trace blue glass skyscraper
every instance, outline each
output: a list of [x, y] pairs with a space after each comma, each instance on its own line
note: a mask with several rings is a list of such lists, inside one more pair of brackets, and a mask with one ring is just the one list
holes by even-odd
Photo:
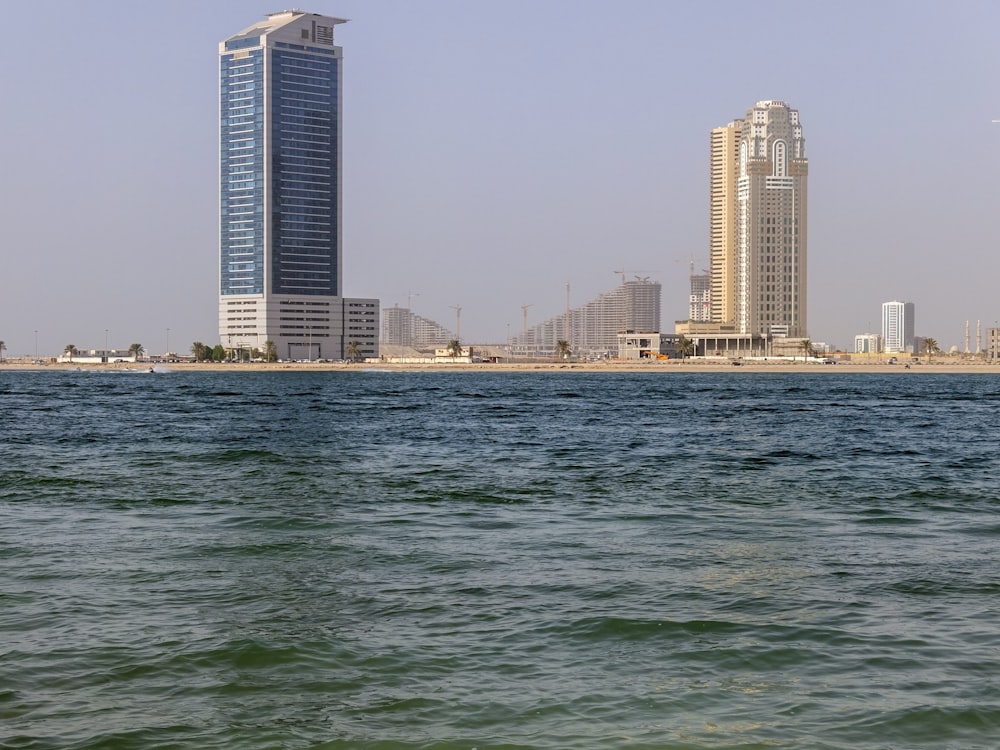
[[346, 325], [342, 272], [341, 122], [342, 49], [334, 44], [334, 28], [345, 20], [297, 11], [282, 11], [220, 43], [220, 229], [219, 320], [222, 345], [235, 350], [263, 348], [266, 341], [274, 342], [278, 357], [296, 359], [344, 356], [346, 331], [364, 332], [366, 326]]

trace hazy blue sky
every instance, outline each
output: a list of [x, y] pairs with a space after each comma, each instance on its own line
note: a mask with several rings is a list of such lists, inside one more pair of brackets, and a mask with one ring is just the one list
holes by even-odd
[[[528, 0], [480, 1], [324, 0], [302, 9], [352, 19], [336, 31], [345, 56], [344, 205], [345, 294], [396, 303], [452, 327], [460, 304], [463, 342], [498, 342], [521, 327], [521, 305], [529, 303], [529, 325], [564, 311], [568, 281], [574, 307], [616, 286], [616, 269], [662, 281], [664, 327], [686, 316], [688, 258], [705, 267], [708, 242], [708, 131], [744, 114], [759, 99], [783, 99], [800, 112], [809, 156], [809, 331], [812, 339], [850, 346], [855, 333], [878, 328], [881, 302], [899, 298], [916, 303], [917, 333], [963, 347], [964, 320], [999, 320], [1000, 123], [1000, 5], [996, 2], [715, 2]], [[186, 350], [194, 340], [217, 342], [217, 42], [279, 8], [271, 0], [65, 1], [2, 4], [6, 34], [0, 53], [2, 112], [0, 119], [0, 335], [12, 355], [38, 352], [55, 355], [68, 343], [86, 348], [137, 342], [156, 352]]]

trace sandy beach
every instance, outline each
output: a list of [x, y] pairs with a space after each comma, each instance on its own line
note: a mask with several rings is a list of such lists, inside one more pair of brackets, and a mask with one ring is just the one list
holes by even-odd
[[396, 363], [384, 361], [372, 361], [355, 363], [305, 362], [253, 363], [165, 363], [85, 364], [48, 362], [44, 364], [6, 360], [0, 367], [0, 372], [20, 370], [140, 371], [155, 367], [157, 372], [185, 372], [210, 371], [239, 372], [365, 371], [436, 372], [458, 371], [465, 372], [535, 372], [539, 371], [618, 372], [638, 372], [677, 374], [701, 372], [764, 373], [867, 373], [911, 375], [922, 373], [949, 374], [1000, 374], [1000, 364], [987, 364], [982, 361], [943, 359], [909, 365], [856, 362], [839, 362], [832, 364], [793, 362], [784, 360], [748, 361], [738, 364], [698, 360], [645, 362], [621, 361], [595, 363], [577, 362], [459, 363]]

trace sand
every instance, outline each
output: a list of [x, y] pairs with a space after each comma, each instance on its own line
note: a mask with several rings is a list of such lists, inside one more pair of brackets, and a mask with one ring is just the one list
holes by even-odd
[[[1000, 374], [1000, 364], [987, 364], [980, 360], [958, 360], [943, 358], [911, 365], [855, 362], [839, 362], [832, 364], [793, 362], [778, 360], [747, 362], [735, 367], [732, 363], [697, 360], [652, 362], [618, 361], [603, 363], [552, 362], [548, 361], [507, 363], [457, 364], [448, 363], [434, 364], [399, 364], [390, 362], [336, 363], [172, 363], [155, 365], [157, 372], [184, 372], [201, 371], [236, 372], [367, 371], [376, 370], [408, 372], [484, 372], [576, 371], [581, 372], [641, 372], [671, 374], [698, 372], [730, 372], [735, 373], [758, 372], [783, 373], [896, 373], [908, 375], [921, 373], [950, 374], [968, 374], [977, 373]], [[153, 365], [144, 363], [108, 365], [103, 364], [51, 363], [43, 364], [6, 360], [0, 367], [0, 372], [16, 370], [50, 370], [112, 371], [147, 370]]]

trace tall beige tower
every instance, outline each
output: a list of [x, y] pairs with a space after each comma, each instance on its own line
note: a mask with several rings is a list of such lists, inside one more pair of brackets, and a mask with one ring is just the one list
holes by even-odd
[[712, 313], [713, 323], [733, 325], [737, 333], [799, 337], [807, 336], [807, 185], [808, 163], [798, 113], [782, 101], [760, 101], [740, 120], [711, 132], [711, 239]]
[[739, 147], [743, 121], [734, 121], [723, 127], [711, 130], [710, 232], [711, 322], [730, 323], [735, 320], [736, 300], [735, 286], [737, 229], [736, 216], [739, 169]]

